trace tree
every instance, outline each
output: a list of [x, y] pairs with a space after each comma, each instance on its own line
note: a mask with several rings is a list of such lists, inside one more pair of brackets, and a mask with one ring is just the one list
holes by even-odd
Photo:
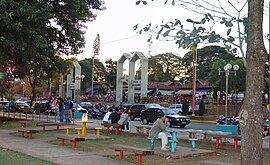
[[245, 90], [246, 70], [244, 66], [243, 60], [239, 59], [238, 60], [226, 61], [222, 59], [219, 59], [213, 63], [210, 69], [208, 77], [208, 81], [210, 84], [212, 88], [214, 95], [214, 97], [216, 97], [216, 93], [217, 91], [221, 91], [225, 93], [225, 88], [226, 86], [224, 69], [223, 69], [225, 65], [229, 63], [233, 66], [233, 65], [237, 65], [239, 66], [239, 70], [234, 73], [233, 74], [233, 69], [230, 73], [228, 77], [228, 84], [229, 82], [228, 89], [228, 93], [235, 93], [244, 92]]
[[[148, 81], [160, 81], [164, 82], [169, 81], [174, 81], [176, 77], [177, 78], [180, 78], [181, 76], [182, 71], [181, 67], [182, 65], [181, 57], [179, 57], [171, 53], [165, 53], [163, 54], [159, 54], [155, 56], [150, 56], [150, 58], [148, 58]], [[141, 75], [140, 74], [140, 69], [139, 67], [137, 74]]]
[[[220, 59], [222, 59], [228, 62], [231, 61], [233, 61], [239, 59], [238, 57], [235, 57], [235, 54], [233, 54], [225, 49], [225, 48], [218, 46], [206, 46], [202, 48], [197, 50], [197, 63], [198, 65], [196, 69], [196, 75], [197, 79], [200, 79], [207, 80], [211, 69], [214, 62]], [[187, 73], [184, 74], [188, 75], [191, 75], [192, 71], [192, 65], [191, 67], [192, 59], [192, 50], [184, 55], [183, 59], [182, 59], [184, 67], [187, 69]]]
[[2, 0], [0, 4], [1, 15], [0, 20], [0, 55], [3, 60], [2, 63], [13, 64], [15, 75], [21, 78], [29, 78], [29, 82], [34, 90], [37, 83], [38, 85], [40, 78], [46, 77], [49, 81], [48, 74], [53, 75], [52, 72], [54, 72], [53, 68], [57, 67], [54, 59], [55, 59], [58, 54], [71, 55], [78, 54], [84, 46], [84, 24], [85, 22], [94, 20], [96, 16], [92, 11], [94, 9], [101, 10], [102, 2], [98, 0], [90, 1], [71, 1], [65, 0], [60, 2], [46, 0], [42, 1], [38, 0], [34, 1], [23, 0], [19, 1], [14, 1]]
[[109, 85], [110, 83], [111, 88], [115, 89], [116, 87], [116, 79], [117, 65], [117, 61], [112, 61], [112, 59], [107, 59], [105, 62], [105, 70], [106, 68], [105, 77], [105, 83], [106, 81]]
[[[91, 58], [87, 58], [89, 59], [80, 60], [79, 63], [80, 64], [82, 69], [81, 72], [84, 76], [85, 75], [84, 79], [82, 83], [82, 87], [83, 91], [87, 91], [87, 89], [91, 88], [92, 80], [92, 69], [93, 59]], [[101, 62], [97, 59], [94, 59], [94, 76], [93, 78], [94, 82], [102, 82], [104, 81], [105, 73], [106, 73], [105, 68]]]
[[263, 120], [263, 112], [261, 108], [262, 99], [261, 94], [264, 88], [264, 78], [265, 64], [267, 60], [267, 54], [266, 50], [264, 46], [263, 37], [263, 28], [262, 30], [263, 14], [264, 0], [248, 0], [248, 27], [247, 25], [248, 34], [247, 55], [246, 82], [245, 98], [241, 109], [240, 116], [240, 121], [242, 138], [241, 143], [241, 164], [244, 165], [263, 164], [262, 155], [262, 140], [261, 135]]

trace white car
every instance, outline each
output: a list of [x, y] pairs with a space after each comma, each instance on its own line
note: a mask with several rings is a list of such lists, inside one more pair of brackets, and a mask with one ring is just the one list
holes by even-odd
[[87, 113], [87, 109], [80, 107], [82, 106], [76, 103], [73, 103], [73, 111], [76, 112], [80, 112]]
[[173, 104], [169, 106], [169, 109], [171, 109], [175, 111], [175, 113], [180, 114], [182, 114], [182, 104]]

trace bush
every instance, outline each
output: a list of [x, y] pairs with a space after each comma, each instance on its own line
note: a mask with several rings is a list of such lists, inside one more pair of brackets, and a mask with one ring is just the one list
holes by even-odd
[[182, 109], [183, 115], [187, 115], [189, 111], [189, 101], [186, 99], [184, 99], [182, 105]]

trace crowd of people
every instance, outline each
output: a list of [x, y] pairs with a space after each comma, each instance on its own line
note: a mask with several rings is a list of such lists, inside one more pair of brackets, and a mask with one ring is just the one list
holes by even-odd
[[129, 121], [128, 123], [129, 116], [127, 110], [124, 110], [121, 114], [114, 109], [109, 109], [106, 113], [103, 119], [103, 123], [106, 124], [118, 125], [122, 126], [122, 130], [125, 131], [129, 131]]

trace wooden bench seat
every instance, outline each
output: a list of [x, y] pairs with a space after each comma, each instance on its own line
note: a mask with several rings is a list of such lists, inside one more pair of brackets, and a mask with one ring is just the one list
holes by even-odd
[[117, 152], [119, 152], [119, 158], [122, 159], [123, 159], [124, 153], [124, 151], [128, 152], [133, 153], [136, 155], [137, 159], [137, 163], [142, 163], [142, 156], [148, 155], [152, 155], [154, 154], [154, 150], [144, 149], [146, 148], [141, 148], [125, 145], [119, 144], [115, 144], [114, 146], [114, 150]]
[[21, 120], [17, 122], [21, 123], [23, 128], [26, 128], [27, 124], [35, 124], [43, 122], [44, 121], [30, 120]]
[[152, 127], [153, 126], [145, 125], [133, 125], [137, 128], [136, 129], [137, 134], [144, 134], [149, 135], [149, 132]]
[[44, 128], [47, 126], [56, 126], [56, 129], [59, 130], [60, 130], [60, 126], [65, 125], [71, 125], [69, 124], [64, 123], [50, 122], [45, 122], [41, 123], [37, 123], [37, 126], [41, 126], [43, 128], [42, 131], [43, 131], [47, 130]]
[[78, 137], [75, 135], [76, 136], [70, 135], [66, 135], [62, 134], [58, 135], [60, 134], [56, 135], [54, 135], [58, 138], [56, 139], [60, 139], [60, 144], [63, 145], [64, 145], [64, 141], [66, 140], [70, 140], [71, 144], [72, 144], [72, 148], [76, 148], [76, 142], [78, 142], [85, 141], [85, 137]]
[[34, 136], [32, 135], [39, 132], [40, 131], [36, 129], [22, 128], [21, 128], [17, 131], [20, 132], [22, 137], [26, 136], [25, 135], [25, 133], [29, 135], [29, 138], [32, 138]]

